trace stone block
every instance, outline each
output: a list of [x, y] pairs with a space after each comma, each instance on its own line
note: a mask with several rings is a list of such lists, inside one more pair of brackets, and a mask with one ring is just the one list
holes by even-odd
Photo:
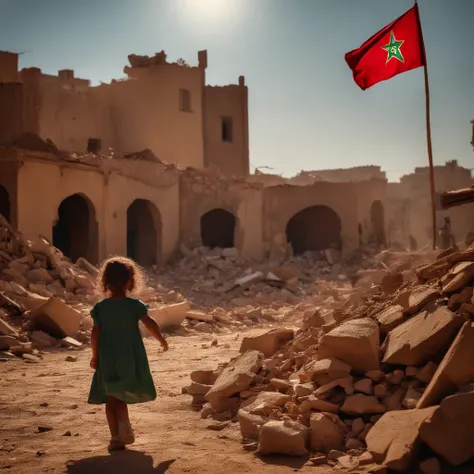
[[380, 329], [382, 334], [386, 334], [399, 325], [404, 322], [405, 319], [403, 306], [398, 305], [394, 305], [386, 308], [376, 315], [376, 317], [380, 325]]
[[243, 338], [239, 352], [244, 353], [249, 350], [256, 350], [261, 352], [267, 358], [272, 356], [287, 342], [294, 338], [294, 331], [290, 329], [280, 328], [271, 330], [263, 334], [255, 336], [247, 336]]
[[379, 401], [375, 396], [371, 396], [358, 393], [347, 397], [341, 409], [341, 411], [347, 414], [375, 414], [384, 413], [386, 410], [385, 406], [379, 402]]
[[59, 337], [64, 337], [66, 336], [75, 337], [80, 329], [81, 319], [81, 313], [80, 313], [57, 298], [50, 298], [43, 304], [34, 309], [31, 314], [31, 318], [35, 326], [39, 329], [43, 329]]
[[[447, 352], [418, 403], [417, 408], [423, 408], [440, 403], [445, 396], [453, 394], [456, 390], [458, 386], [466, 385], [474, 382], [474, 323], [469, 321], [464, 323], [456, 338]], [[424, 369], [418, 375], [419, 379], [425, 369]]]
[[474, 457], [474, 392], [469, 392], [450, 396], [444, 399], [436, 410], [430, 417], [425, 419], [421, 425], [420, 432], [421, 439], [436, 453], [442, 457], [453, 466], [458, 466], [468, 461]]
[[433, 306], [430, 310], [424, 311], [405, 322], [391, 331], [388, 336], [383, 362], [396, 365], [417, 366], [427, 362], [439, 355], [448, 348], [451, 343], [464, 322], [463, 318], [450, 311], [446, 306]]
[[337, 415], [330, 413], [315, 413], [311, 415], [310, 424], [310, 445], [312, 450], [316, 452], [323, 452], [328, 453], [332, 450], [344, 450], [344, 439], [347, 432], [347, 426], [341, 421]]
[[264, 455], [271, 454], [278, 454], [300, 456], [307, 454], [307, 446], [309, 438], [309, 429], [305, 426], [297, 422], [287, 420], [285, 421], [270, 421], [263, 426], [260, 431], [260, 439], [259, 452]]
[[256, 374], [260, 369], [262, 365], [264, 356], [261, 352], [255, 351], [249, 351], [233, 359], [222, 372], [217, 379], [214, 385], [206, 395], [206, 399], [210, 402], [215, 399], [231, 397], [231, 396], [249, 388], [254, 379]]
[[388, 412], [383, 415], [372, 428], [366, 436], [366, 441], [368, 450], [373, 456], [375, 461], [383, 464], [388, 468], [395, 471], [406, 472], [409, 468], [413, 461], [420, 442], [419, 429], [422, 423], [431, 416], [437, 407], [429, 407], [431, 408]]
[[362, 318], [348, 321], [342, 324], [323, 336], [318, 349], [318, 357], [321, 359], [339, 359], [348, 364], [356, 371], [363, 373], [373, 370], [379, 369], [380, 334], [378, 323], [369, 318]]

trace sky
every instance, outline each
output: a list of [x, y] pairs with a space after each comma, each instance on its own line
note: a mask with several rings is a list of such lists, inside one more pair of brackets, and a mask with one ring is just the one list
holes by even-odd
[[[124, 76], [123, 71], [129, 54], [151, 55], [164, 49], [171, 61], [182, 58], [192, 65], [197, 65], [197, 50], [208, 49], [207, 83], [213, 85], [236, 84], [240, 75], [244, 75], [249, 88], [250, 168], [263, 167], [262, 171], [291, 176], [302, 170], [330, 169], [366, 165], [380, 165], [392, 182], [418, 166], [427, 166], [425, 103], [423, 68], [408, 72], [365, 91], [358, 89], [344, 60], [345, 53], [360, 46], [367, 38], [412, 7], [412, 0], [0, 0], [0, 49], [21, 53], [20, 67], [40, 67], [44, 73], [55, 74], [61, 69], [74, 69], [76, 77], [89, 79], [95, 84]], [[474, 119], [474, 66], [471, 31], [474, 23], [474, 0], [418, 0], [427, 55], [431, 94], [431, 111], [434, 163], [441, 165], [448, 160], [457, 159], [460, 165], [470, 168], [473, 157], [470, 121]]]

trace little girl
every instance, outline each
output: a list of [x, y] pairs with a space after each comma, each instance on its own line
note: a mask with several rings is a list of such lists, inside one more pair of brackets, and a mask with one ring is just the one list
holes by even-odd
[[127, 292], [140, 290], [144, 276], [132, 260], [121, 257], [115, 257], [106, 261], [99, 272], [98, 283], [102, 294], [107, 297], [94, 306], [91, 313], [94, 323], [91, 338], [92, 351], [91, 368], [95, 370], [88, 400], [90, 404], [106, 404], [106, 414], [111, 436], [109, 451], [125, 449], [125, 445], [133, 444], [135, 440], [130, 423], [127, 405], [151, 401], [156, 398], [156, 393], [139, 327], [139, 320], [161, 344], [164, 351], [168, 350], [168, 346], [159, 329], [158, 325], [147, 313], [148, 307], [142, 301], [127, 296]]

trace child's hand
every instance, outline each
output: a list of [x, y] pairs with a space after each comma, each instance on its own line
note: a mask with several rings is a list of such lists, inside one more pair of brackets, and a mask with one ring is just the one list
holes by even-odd
[[97, 358], [95, 358], [93, 357], [90, 362], [90, 365], [91, 369], [96, 370], [97, 366]]
[[163, 342], [161, 344], [164, 352], [168, 351], [169, 347], [168, 348], [168, 344], [166, 340], [163, 340]]

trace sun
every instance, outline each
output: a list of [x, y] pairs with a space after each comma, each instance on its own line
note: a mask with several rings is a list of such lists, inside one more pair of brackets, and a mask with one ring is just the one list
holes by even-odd
[[227, 2], [224, 0], [187, 0], [188, 6], [196, 12], [201, 12], [207, 15], [217, 15], [222, 12], [225, 11]]
[[241, 0], [181, 0], [180, 4], [180, 10], [185, 16], [198, 23], [211, 24], [221, 22], [227, 22], [232, 19], [235, 19], [236, 14], [238, 11]]

